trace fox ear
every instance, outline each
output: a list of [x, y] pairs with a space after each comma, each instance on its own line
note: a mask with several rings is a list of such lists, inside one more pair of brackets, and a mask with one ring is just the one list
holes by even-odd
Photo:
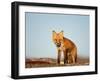
[[52, 32], [55, 33], [54, 29]]
[[63, 36], [63, 31], [62, 32], [61, 30], [60, 35]]
[[63, 30], [60, 32], [65, 32]]
[[53, 30], [53, 32], [52, 30], [53, 35], [57, 33]]
[[52, 38], [54, 39], [56, 37], [56, 33], [53, 29], [52, 34]]

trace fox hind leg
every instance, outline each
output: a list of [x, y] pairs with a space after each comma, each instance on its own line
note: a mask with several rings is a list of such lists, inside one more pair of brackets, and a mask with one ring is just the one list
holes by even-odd
[[71, 53], [71, 59], [73, 64], [75, 64], [77, 60], [77, 49], [75, 48], [73, 49], [72, 49], [70, 53]]
[[75, 58], [76, 57], [72, 56], [72, 63], [75, 64]]

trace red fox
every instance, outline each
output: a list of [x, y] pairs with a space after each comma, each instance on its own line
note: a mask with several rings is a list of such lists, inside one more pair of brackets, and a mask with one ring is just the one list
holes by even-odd
[[58, 52], [57, 63], [60, 64], [61, 52], [63, 52], [64, 56], [63, 54], [64, 58], [64, 64], [69, 63], [67, 64], [76, 63], [77, 59], [77, 48], [75, 44], [69, 39], [65, 38], [63, 35], [63, 31], [62, 31], [58, 33], [57, 34], [54, 30], [53, 32], [52, 37], [53, 38], [53, 42], [54, 42], [57, 48]]

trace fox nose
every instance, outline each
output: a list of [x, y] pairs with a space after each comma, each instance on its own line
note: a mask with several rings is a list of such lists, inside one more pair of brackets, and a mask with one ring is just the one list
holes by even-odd
[[56, 44], [58, 48], [59, 47], [62, 45], [59, 43]]

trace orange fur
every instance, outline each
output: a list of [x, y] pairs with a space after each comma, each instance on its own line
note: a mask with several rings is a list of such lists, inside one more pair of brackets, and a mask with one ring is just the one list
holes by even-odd
[[57, 46], [58, 54], [57, 63], [60, 64], [61, 52], [63, 52], [64, 56], [64, 64], [68, 63], [68, 64], [72, 63], [76, 63], [77, 57], [77, 48], [75, 44], [70, 40], [64, 37], [63, 35], [63, 31], [59, 32], [61, 33], [55, 33], [57, 32], [53, 31], [53, 36], [52, 34], [53, 41], [56, 45]]

